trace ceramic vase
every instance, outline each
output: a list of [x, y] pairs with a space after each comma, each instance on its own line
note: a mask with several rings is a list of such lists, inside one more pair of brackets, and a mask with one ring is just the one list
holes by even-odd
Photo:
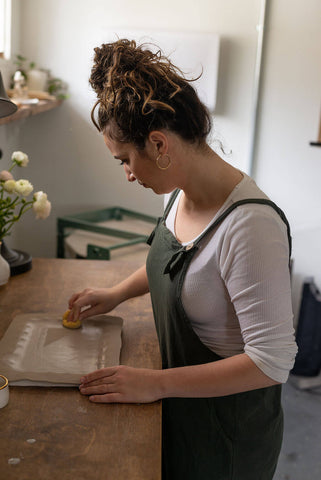
[[34, 69], [28, 71], [27, 78], [27, 85], [29, 90], [32, 91], [45, 91], [47, 86], [48, 76], [49, 75], [45, 72], [40, 70]]
[[[3, 285], [5, 285], [8, 281], [10, 277], [10, 268], [9, 264], [3, 257], [0, 253], [0, 286]], [[0, 243], [0, 251], [1, 253], [1, 241]]]

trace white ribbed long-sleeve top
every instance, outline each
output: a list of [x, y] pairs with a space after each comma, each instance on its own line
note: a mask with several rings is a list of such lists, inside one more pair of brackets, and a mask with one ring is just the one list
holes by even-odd
[[[182, 290], [182, 302], [187, 315], [195, 332], [206, 346], [220, 356], [224, 358], [245, 352], [266, 375], [278, 382], [286, 382], [297, 351], [294, 335], [289, 268], [289, 249], [286, 226], [276, 211], [268, 205], [254, 204], [247, 204], [238, 207], [230, 213], [226, 219], [200, 242], [199, 247], [187, 271]], [[244, 198], [268, 198], [248, 175], [244, 174], [241, 182], [236, 186], [210, 224], [233, 203]], [[175, 235], [175, 220], [178, 203], [182, 192], [180, 191], [166, 219], [167, 228]], [[187, 243], [195, 242], [196, 238]]]

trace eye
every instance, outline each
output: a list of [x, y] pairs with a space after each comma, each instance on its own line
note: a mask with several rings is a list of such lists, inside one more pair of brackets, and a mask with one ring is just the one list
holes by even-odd
[[121, 160], [123, 161], [120, 161], [119, 165], [124, 165], [125, 161]]

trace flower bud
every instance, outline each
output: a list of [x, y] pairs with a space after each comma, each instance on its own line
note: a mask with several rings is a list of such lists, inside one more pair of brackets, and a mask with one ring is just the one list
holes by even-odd
[[9, 171], [5, 170], [2, 170], [0, 173], [0, 181], [2, 181], [13, 180], [13, 176], [12, 175]]
[[5, 182], [3, 187], [5, 191], [9, 193], [13, 193], [15, 190], [16, 184], [15, 180], [11, 179], [10, 179], [6, 181]]

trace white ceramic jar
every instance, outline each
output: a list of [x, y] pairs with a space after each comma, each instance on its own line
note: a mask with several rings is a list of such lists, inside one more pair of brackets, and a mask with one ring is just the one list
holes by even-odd
[[5, 407], [8, 403], [9, 399], [9, 387], [8, 380], [5, 376], [1, 375], [0, 376], [0, 408], [1, 408]]
[[3, 285], [4, 285], [8, 282], [10, 275], [10, 267], [7, 261], [2, 257], [1, 252], [1, 241], [0, 244], [0, 286]]
[[37, 70], [36, 69], [28, 71], [27, 76], [27, 85], [29, 90], [32, 91], [46, 91], [47, 86], [48, 76], [47, 72], [41, 70]]

